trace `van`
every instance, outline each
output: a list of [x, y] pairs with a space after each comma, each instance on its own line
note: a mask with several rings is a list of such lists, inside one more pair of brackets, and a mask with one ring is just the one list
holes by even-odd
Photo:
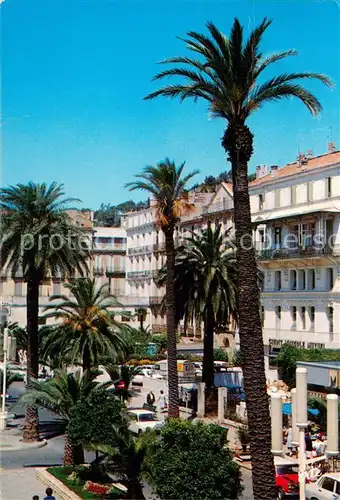
[[[194, 376], [195, 374], [195, 365], [193, 362], [185, 360], [177, 360], [177, 366], [178, 374], [181, 376]], [[154, 367], [155, 370], [159, 370], [162, 375], [167, 375], [168, 365], [168, 364], [167, 360], [163, 360], [157, 362]]]

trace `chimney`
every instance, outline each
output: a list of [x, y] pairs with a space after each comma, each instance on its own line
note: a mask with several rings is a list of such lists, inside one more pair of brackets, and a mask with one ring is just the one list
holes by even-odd
[[307, 152], [307, 156], [306, 154], [307, 159], [311, 159], [313, 157], [313, 153], [312, 149], [308, 149]]
[[259, 165], [257, 166], [256, 167], [256, 179], [260, 178], [261, 170], [261, 166]]
[[275, 176], [276, 178], [277, 174], [279, 168], [278, 165], [272, 165], [271, 168], [271, 174], [274, 178]]
[[331, 140], [328, 144], [328, 153], [334, 153], [336, 151], [336, 147], [334, 142], [332, 141]]
[[298, 155], [298, 160], [297, 158], [298, 163], [298, 167], [301, 167], [303, 165], [307, 165], [308, 161], [308, 159], [305, 155], [305, 154], [300, 152]]

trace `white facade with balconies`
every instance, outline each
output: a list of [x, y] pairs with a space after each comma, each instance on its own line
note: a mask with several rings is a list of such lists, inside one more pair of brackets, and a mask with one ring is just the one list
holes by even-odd
[[300, 155], [297, 161], [279, 169], [276, 165], [270, 169], [257, 167], [257, 179], [250, 184], [252, 216], [255, 227], [255, 246], [259, 266], [264, 274], [263, 290], [261, 298], [264, 341], [269, 362], [274, 359], [281, 345], [288, 342], [300, 347], [317, 347], [340, 348], [340, 154], [331, 143], [327, 154], [316, 157]]

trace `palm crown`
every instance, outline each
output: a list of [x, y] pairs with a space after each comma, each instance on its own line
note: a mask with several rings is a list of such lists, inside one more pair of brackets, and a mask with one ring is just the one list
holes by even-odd
[[277, 53], [264, 57], [260, 51], [260, 43], [264, 33], [272, 22], [266, 18], [251, 33], [248, 39], [244, 42], [242, 26], [236, 17], [233, 24], [229, 39], [210, 21], [207, 25], [210, 37], [193, 31], [187, 33], [188, 38], [183, 39], [188, 49], [195, 53], [200, 58], [182, 57], [171, 57], [161, 63], [181, 65], [161, 72], [155, 76], [153, 80], [160, 80], [169, 77], [179, 77], [184, 79], [183, 83], [166, 86], [148, 95], [145, 99], [152, 99], [161, 95], [173, 98], [178, 96], [182, 101], [188, 98], [197, 99], [201, 98], [209, 102], [209, 108], [213, 116], [225, 118], [231, 123], [239, 125], [244, 123], [249, 116], [266, 102], [289, 97], [296, 97], [304, 103], [312, 114], [318, 114], [321, 109], [321, 104], [313, 94], [295, 81], [303, 79], [317, 79], [332, 88], [332, 83], [327, 76], [313, 72], [285, 73], [261, 83], [259, 81], [264, 71], [274, 63], [288, 57], [297, 55], [295, 49]]
[[[86, 244], [86, 235], [83, 229], [74, 225], [65, 211], [69, 202], [75, 200], [63, 198], [63, 186], [53, 183], [49, 186], [45, 184], [35, 184], [31, 182], [26, 185], [19, 184], [2, 189], [0, 195], [0, 208], [3, 213], [1, 224], [1, 231], [2, 249], [0, 257], [1, 267], [9, 269], [13, 276], [21, 270], [26, 280], [38, 272], [38, 278], [41, 280], [49, 274], [56, 275], [60, 272], [65, 272], [72, 274], [76, 268], [82, 275], [87, 269], [87, 260], [90, 254]], [[71, 238], [73, 245], [69, 243]]]
[[54, 349], [56, 342], [60, 347], [61, 351], [70, 356], [73, 363], [81, 355], [83, 359], [83, 368], [87, 370], [90, 366], [97, 365], [101, 356], [109, 356], [114, 360], [125, 351], [125, 343], [123, 339], [120, 325], [115, 320], [110, 308], [120, 306], [114, 296], [110, 295], [107, 285], [97, 287], [94, 279], [88, 278], [78, 278], [64, 286], [70, 291], [71, 296], [61, 295], [55, 295], [50, 298], [51, 303], [45, 308], [47, 312], [44, 317], [58, 319], [61, 323], [54, 328], [45, 343], [45, 354], [48, 355], [49, 351]]
[[167, 158], [155, 166], [149, 166], [145, 167], [142, 174], [136, 176], [138, 180], [125, 184], [132, 190], [144, 190], [151, 194], [156, 203], [157, 215], [158, 221], [162, 228], [173, 227], [180, 216], [185, 212], [189, 212], [192, 206], [189, 202], [186, 189], [188, 182], [199, 172], [196, 170], [182, 177], [185, 162], [177, 167], [174, 162]]

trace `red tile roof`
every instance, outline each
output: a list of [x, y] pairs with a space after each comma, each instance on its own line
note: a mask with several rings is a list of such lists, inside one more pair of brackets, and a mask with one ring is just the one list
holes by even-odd
[[308, 159], [306, 164], [299, 166], [297, 161], [282, 167], [277, 170], [275, 176], [270, 173], [249, 183], [250, 187], [272, 181], [273, 179], [280, 178], [292, 175], [299, 173], [304, 173], [307, 171], [323, 167], [327, 167], [340, 162], [340, 151], [336, 151], [331, 153], [327, 153], [323, 155], [309, 159]]

